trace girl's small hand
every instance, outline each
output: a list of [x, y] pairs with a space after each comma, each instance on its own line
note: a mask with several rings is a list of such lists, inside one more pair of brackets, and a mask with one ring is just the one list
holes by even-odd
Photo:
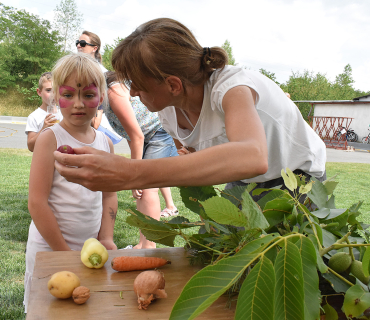
[[117, 250], [117, 246], [114, 244], [113, 240], [103, 239], [101, 240], [99, 240], [101, 244], [105, 245], [103, 246], [108, 250]]
[[189, 148], [185, 148], [183, 145], [180, 149], [177, 149], [177, 153], [180, 155], [184, 155], [189, 154], [195, 152], [195, 149], [190, 147]]
[[141, 199], [143, 191], [141, 190], [139, 190], [135, 189], [137, 190], [132, 190], [132, 194], [135, 199]]

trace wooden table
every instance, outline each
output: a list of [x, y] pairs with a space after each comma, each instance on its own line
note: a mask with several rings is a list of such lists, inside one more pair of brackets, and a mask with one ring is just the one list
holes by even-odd
[[[168, 320], [173, 306], [187, 281], [198, 271], [199, 267], [191, 266], [183, 248], [160, 248], [156, 249], [128, 250], [115, 250], [109, 251], [109, 259], [102, 269], [89, 269], [82, 264], [79, 251], [57, 252], [37, 252], [35, 268], [32, 281], [27, 320], [40, 319], [56, 320], [61, 319], [106, 319], [139, 320], [146, 319], [155, 320], [159, 319]], [[156, 256], [171, 260], [171, 264], [161, 268], [166, 280], [165, 289], [169, 297], [165, 299], [158, 299], [145, 310], [139, 310], [136, 296], [133, 290], [133, 281], [141, 271], [129, 272], [116, 272], [111, 267], [112, 258], [123, 255], [138, 256]], [[47, 289], [47, 284], [52, 274], [59, 271], [70, 271], [76, 274], [81, 280], [81, 285], [89, 288], [91, 292], [91, 297], [84, 305], [78, 305], [73, 302], [72, 298], [64, 300], [58, 299], [52, 296]], [[235, 314], [235, 305], [231, 310], [226, 307], [227, 297], [222, 297], [196, 319], [233, 319]], [[121, 291], [123, 300], [119, 295]]]

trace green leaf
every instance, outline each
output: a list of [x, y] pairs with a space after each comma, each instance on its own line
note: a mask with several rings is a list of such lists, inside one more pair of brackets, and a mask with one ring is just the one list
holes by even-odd
[[203, 206], [206, 213], [208, 217], [221, 224], [225, 224], [232, 225], [239, 227], [245, 227], [249, 224], [247, 219], [243, 212], [238, 209], [235, 205], [228, 200], [224, 198], [220, 197], [213, 197], [204, 201], [199, 201], [202, 206]]
[[324, 208], [328, 199], [327, 198], [328, 195], [325, 186], [320, 181], [313, 177], [310, 178], [314, 181], [311, 191], [307, 194], [310, 199], [317, 205], [319, 209]]
[[327, 224], [331, 223], [335, 223], [335, 222], [339, 223], [338, 227], [335, 229], [340, 229], [346, 225], [347, 223], [348, 218], [349, 210], [343, 209], [330, 209], [330, 214], [322, 221], [320, 222]]
[[331, 195], [335, 189], [338, 184], [338, 182], [334, 181], [326, 181], [322, 184], [324, 184], [327, 194], [327, 195]]
[[338, 314], [336, 310], [331, 306], [327, 303], [322, 307], [325, 313], [325, 320], [338, 320]]
[[175, 230], [165, 224], [164, 222], [158, 221], [136, 210], [132, 210], [128, 209], [127, 212], [132, 215], [126, 218], [126, 222], [130, 225], [139, 228], [143, 234], [148, 240], [163, 244], [167, 246], [174, 247], [174, 239], [179, 233]]
[[360, 285], [355, 285], [349, 288], [345, 294], [344, 299], [343, 305], [342, 309], [347, 317], [355, 318], [362, 314], [366, 309], [370, 307], [370, 293], [366, 293]]
[[302, 260], [303, 273], [304, 283], [304, 300], [305, 302], [304, 307], [305, 315], [304, 320], [315, 320], [319, 318], [320, 314], [321, 294], [319, 288], [319, 279], [316, 267], [316, 262], [317, 260], [315, 248], [313, 244], [309, 238], [302, 237], [294, 244], [298, 247]]
[[259, 262], [255, 265], [243, 283], [238, 297], [238, 301], [236, 309], [235, 320], [246, 320], [251, 319], [255, 320], [260, 319], [262, 320], [274, 318], [273, 313], [274, 308], [273, 304], [274, 300], [274, 296], [275, 276], [273, 264], [266, 256], [263, 256]]
[[347, 291], [351, 286], [346, 282], [334, 275], [330, 272], [326, 272], [328, 273], [323, 273], [322, 275], [325, 279], [329, 281], [329, 282], [333, 288], [337, 293], [342, 293]]
[[319, 249], [317, 240], [315, 236], [311, 234], [307, 236], [312, 242], [314, 246], [316, 254], [316, 264], [318, 269], [321, 273], [325, 273], [328, 272], [328, 267], [324, 262], [322, 258], [319, 253]]
[[296, 177], [292, 171], [288, 168], [286, 168], [286, 174], [283, 168], [281, 171], [281, 175], [284, 181], [285, 186], [291, 191], [294, 191], [297, 187], [297, 181]]
[[241, 204], [242, 200], [242, 195], [246, 190], [250, 192], [255, 188], [256, 184], [257, 183], [251, 183], [245, 186], [236, 186], [230, 189], [226, 189], [221, 192], [221, 196], [227, 199], [233, 203], [234, 205], [238, 206]]
[[279, 253], [276, 259], [274, 268], [275, 268], [276, 281], [275, 286], [275, 302], [274, 304], [275, 316], [274, 320], [287, 319], [304, 319], [304, 286], [302, 260], [298, 248], [291, 242], [287, 241], [286, 244]]
[[185, 206], [192, 211], [198, 214], [201, 214], [202, 205], [198, 202], [200, 201], [204, 201], [212, 197], [217, 196], [216, 192], [212, 186], [205, 186], [203, 187], [179, 187], [182, 200]]
[[248, 192], [244, 192], [242, 196], [243, 200], [242, 205], [242, 211], [245, 215], [246, 216], [248, 221], [249, 229], [259, 228], [263, 230], [264, 229], [270, 226], [268, 222], [264, 216], [261, 210], [257, 204], [252, 198]]
[[330, 209], [328, 208], [321, 208], [321, 209], [311, 212], [311, 214], [321, 219], [323, 219], [327, 217], [330, 213]]
[[311, 191], [313, 183], [313, 181], [311, 181], [305, 185], [300, 186], [299, 193], [303, 194], [307, 194], [310, 190]]
[[259, 200], [258, 201], [257, 203], [261, 208], [263, 210], [266, 204], [271, 201], [282, 196], [286, 195], [286, 192], [282, 190], [279, 189], [255, 189], [252, 194], [255, 195], [258, 190], [268, 191], [270, 190], [270, 192], [269, 192]]
[[263, 213], [270, 226], [273, 226], [283, 221], [285, 215], [291, 214], [292, 210], [294, 206], [288, 197], [280, 197], [278, 198], [268, 202], [265, 206], [263, 210]]
[[260, 252], [270, 245], [270, 241], [274, 241], [275, 235], [272, 234], [250, 242], [243, 247], [238, 253], [231, 257], [219, 260], [216, 264], [207, 266], [201, 270], [190, 279], [183, 289], [173, 308], [170, 316], [170, 320], [187, 320], [193, 319], [199, 315], [205, 310], [222, 294], [232, 285], [237, 281], [244, 272], [247, 267], [257, 259]]
[[370, 274], [370, 247], [366, 247], [366, 250], [364, 255], [362, 259], [362, 266], [365, 277], [368, 277]]

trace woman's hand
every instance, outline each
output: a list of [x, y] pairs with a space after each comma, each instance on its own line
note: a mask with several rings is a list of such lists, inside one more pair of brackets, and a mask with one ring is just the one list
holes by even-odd
[[55, 167], [61, 175], [65, 177], [68, 181], [80, 184], [93, 191], [107, 191], [109, 192], [123, 190], [130, 190], [130, 187], [125, 188], [125, 182], [130, 180], [132, 171], [131, 164], [131, 160], [127, 159], [124, 157], [101, 151], [90, 147], [74, 148], [76, 155], [70, 155], [61, 153], [57, 151], [54, 152], [55, 163]]

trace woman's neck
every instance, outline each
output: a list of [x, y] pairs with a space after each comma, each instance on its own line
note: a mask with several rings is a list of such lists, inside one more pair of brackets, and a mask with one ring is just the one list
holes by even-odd
[[204, 95], [204, 87], [205, 86], [201, 85], [200, 86], [192, 87], [187, 87], [187, 94], [182, 96], [174, 105], [176, 108], [184, 110], [186, 113], [191, 114], [200, 114], [202, 108]]

